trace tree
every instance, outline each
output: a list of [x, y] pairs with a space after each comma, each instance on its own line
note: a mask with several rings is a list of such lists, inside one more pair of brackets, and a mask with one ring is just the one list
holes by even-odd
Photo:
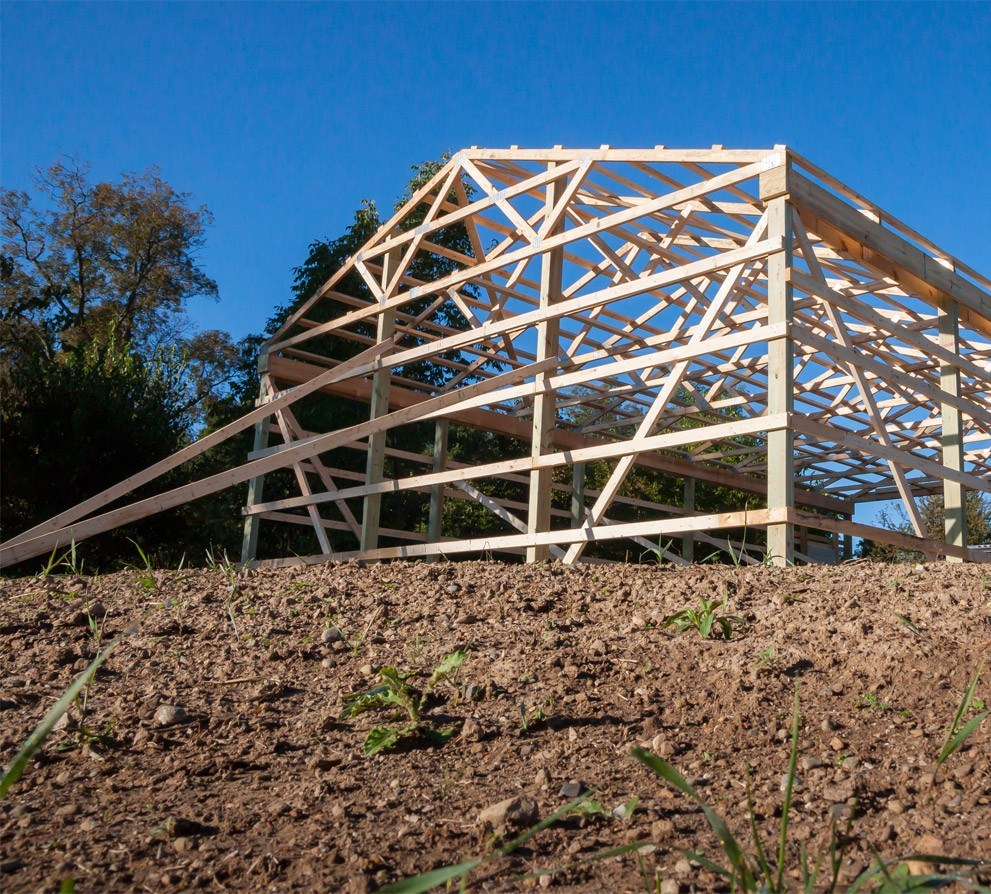
[[197, 256], [213, 218], [205, 206], [191, 207], [189, 194], [175, 191], [154, 167], [122, 175], [120, 182], [89, 182], [89, 165], [62, 159], [35, 174], [36, 200], [23, 191], [6, 189], [0, 192], [2, 294], [0, 298], [0, 380], [9, 381], [12, 367], [37, 352], [52, 361], [60, 351], [106, 342], [112, 329], [116, 339], [149, 361], [156, 352], [175, 346], [192, 361], [187, 388], [192, 406], [214, 394], [224, 381], [223, 370], [236, 349], [226, 332], [194, 333], [185, 310], [191, 299], [218, 297], [217, 285], [200, 267]]
[[[217, 297], [217, 284], [203, 271], [197, 258], [213, 216], [163, 180], [157, 168], [125, 174], [116, 182], [90, 182], [88, 165], [64, 159], [37, 173], [34, 197], [21, 190], [0, 190], [0, 377], [3, 485], [0, 519], [6, 537], [35, 524], [159, 460], [187, 444], [228, 390], [241, 352], [225, 331], [196, 331], [185, 312], [191, 300]], [[110, 534], [89, 550], [92, 565], [98, 555], [106, 565], [134, 552], [123, 535]], [[183, 526], [172, 519], [176, 543], [184, 543]], [[140, 529], [166, 531], [161, 523], [145, 522]], [[184, 473], [169, 476], [169, 484], [181, 483]]]
[[[0, 407], [0, 460], [3, 476], [2, 523], [4, 537], [25, 530], [181, 448], [187, 437], [188, 417], [183, 407], [182, 369], [173, 364], [144, 361], [112, 334], [104, 341], [62, 352], [52, 361], [40, 353], [29, 354], [11, 370], [11, 386]], [[87, 566], [98, 567], [135, 554], [124, 533], [113, 533], [87, 549]]]

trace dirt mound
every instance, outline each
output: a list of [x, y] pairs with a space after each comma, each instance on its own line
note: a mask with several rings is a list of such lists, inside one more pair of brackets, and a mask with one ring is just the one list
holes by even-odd
[[[161, 573], [154, 582], [131, 571], [100, 578], [67, 577], [2, 582], [0, 761], [5, 764], [98, 648], [138, 618], [143, 624], [111, 656], [88, 692], [84, 716], [77, 707], [0, 805], [4, 892], [54, 890], [69, 876], [79, 891], [186, 890], [373, 890], [396, 879], [484, 854], [538, 817], [547, 817], [588, 787], [597, 790], [581, 809], [525, 842], [512, 856], [487, 863], [473, 875], [485, 888], [513, 890], [533, 885], [588, 891], [644, 891], [644, 877], [668, 891], [718, 887], [719, 877], [684, 858], [679, 848], [721, 853], [699, 807], [630, 758], [630, 747], [642, 743], [677, 766], [742, 839], [748, 837], [744, 765], [750, 764], [758, 825], [770, 845], [787, 767], [793, 698], [797, 686], [802, 722], [789, 858], [797, 868], [799, 847], [814, 855], [829, 847], [831, 819], [853, 839], [842, 869], [848, 878], [871, 862], [869, 846], [890, 857], [921, 850], [968, 858], [991, 858], [991, 721], [981, 725], [936, 774], [934, 766], [959, 703], [991, 640], [991, 573], [982, 567], [849, 565], [841, 568], [761, 568], [452, 564], [328, 565], [231, 578], [221, 570]], [[361, 749], [370, 730], [388, 726], [390, 713], [374, 709], [342, 719], [349, 696], [382, 682], [381, 667], [397, 668], [392, 695], [419, 710], [378, 737], [398, 738], [393, 747], [370, 757]], [[723, 601], [715, 613], [733, 616], [729, 640], [661, 626], [665, 618], [704, 599]], [[640, 851], [602, 860], [589, 859], [628, 842], [649, 842]], [[431, 671], [457, 651], [447, 673], [431, 681]], [[991, 686], [982, 681], [976, 695], [991, 702]], [[560, 868], [541, 880], [522, 876]]]

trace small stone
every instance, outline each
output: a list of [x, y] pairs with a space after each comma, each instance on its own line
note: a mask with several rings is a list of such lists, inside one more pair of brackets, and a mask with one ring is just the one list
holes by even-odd
[[61, 732], [68, 729], [75, 729], [77, 725], [74, 717], [67, 711], [56, 721], [54, 728], [52, 727], [56, 732]]
[[547, 769], [542, 767], [537, 772], [534, 781], [535, 786], [540, 787], [549, 786], [552, 780], [551, 775]]
[[584, 792], [586, 788], [580, 781], [574, 781], [563, 784], [559, 793], [562, 797], [570, 799], [576, 798]]
[[[784, 792], [788, 789], [790, 774], [786, 773], [781, 776], [779, 786], [779, 791]], [[796, 774], [791, 780], [793, 790], [798, 790], [803, 786], [800, 779]]]
[[79, 807], [75, 804], [67, 804], [55, 810], [57, 816], [66, 817], [74, 816], [79, 813]]
[[[926, 834], [916, 840], [913, 852], [922, 855], [935, 855], [943, 852], [943, 841], [932, 834]], [[905, 862], [910, 875], [930, 875], [934, 870], [934, 864], [923, 861], [909, 860]]]
[[891, 813], [898, 815], [905, 813], [905, 806], [900, 800], [893, 798], [887, 802], [887, 810]]
[[172, 845], [176, 852], [183, 853], [192, 850], [194, 846], [194, 842], [189, 838], [184, 836], [180, 836], [173, 840]]
[[824, 718], [821, 723], [820, 727], [823, 732], [827, 732], [834, 731], [838, 728], [836, 723], [829, 718]]
[[335, 667], [338, 662], [334, 659], [329, 657], [321, 660], [321, 666], [327, 669]]
[[108, 611], [104, 605], [100, 602], [94, 602], [88, 607], [89, 616], [95, 620], [101, 620], [106, 617]]
[[674, 834], [675, 828], [673, 821], [663, 819], [654, 822], [651, 827], [651, 837], [655, 842], [659, 842]]
[[689, 861], [683, 858], [677, 861], [674, 868], [676, 873], [680, 875], [688, 875], [691, 871], [691, 865]]
[[842, 695], [844, 691], [844, 687], [842, 683], [836, 681], [831, 687], [831, 692], [835, 695]]
[[680, 890], [680, 885], [675, 879], [667, 879], [662, 882], [660, 888], [660, 894], [679, 894]]
[[460, 586], [456, 583], [450, 583], [445, 588], [445, 592], [449, 595], [455, 595], [461, 590]]
[[475, 616], [470, 614], [466, 614], [455, 619], [454, 624], [456, 626], [465, 626], [477, 623], [479, 619]]
[[540, 876], [539, 881], [539, 886], [543, 888], [548, 888], [552, 885], [553, 881], [552, 876], [548, 874]]
[[182, 705], [170, 705], [166, 704], [159, 707], [156, 711], [154, 717], [154, 721], [158, 727], [166, 727], [177, 724], [183, 723], [189, 719], [188, 715]]
[[367, 678], [372, 677], [373, 673], [373, 669], [370, 664], [366, 664], [361, 667], [359, 671], [362, 676]]
[[71, 782], [72, 776], [67, 770], [62, 770], [56, 777], [54, 781], [56, 785], [62, 786], [66, 785]]
[[616, 806], [611, 810], [611, 814], [615, 819], [623, 821], [627, 820], [632, 814], [635, 807], [631, 810], [631, 802], [623, 802]]
[[826, 785], [823, 789], [823, 797], [827, 800], [836, 803], [845, 802], [854, 796], [854, 789], [852, 783], [844, 783], [846, 784]]
[[830, 816], [834, 819], [841, 820], [846, 820], [852, 816], [853, 808], [847, 804], [834, 804], [830, 806], [829, 811]]
[[656, 735], [651, 742], [651, 749], [657, 755], [664, 758], [669, 758], [673, 756], [675, 752], [674, 745], [662, 735]]
[[323, 630], [320, 638], [322, 643], [328, 644], [342, 641], [344, 638], [342, 631], [336, 626], [332, 626]]
[[604, 656], [607, 654], [608, 648], [605, 642], [600, 639], [596, 639], [589, 645], [589, 653], [594, 656]]
[[132, 743], [132, 747], [139, 747], [149, 740], [149, 732], [142, 727], [138, 729], [133, 738]]
[[843, 751], [846, 746], [844, 742], [838, 737], [833, 737], [829, 743], [830, 747], [833, 751], [838, 753]]
[[825, 763], [817, 757], [811, 756], [806, 756], [801, 759], [801, 765], [803, 770], [807, 771], [823, 767]]
[[473, 718], [467, 718], [463, 723], [460, 735], [461, 738], [468, 742], [478, 742], [483, 736], [482, 728], [478, 721]]
[[532, 825], [537, 819], [538, 811], [536, 803], [529, 798], [513, 797], [491, 805], [480, 812], [477, 819], [478, 824], [496, 829], [507, 827], [524, 827]]
[[82, 832], [92, 832], [99, 828], [99, 823], [96, 819], [88, 818], [82, 821], [79, 827]]
[[973, 763], [966, 762], [957, 766], [953, 771], [954, 778], [958, 780], [963, 780], [972, 774], [974, 769]]
[[470, 701], [476, 701], [481, 700], [484, 696], [484, 686], [477, 684], [470, 684], [464, 689], [465, 698]]

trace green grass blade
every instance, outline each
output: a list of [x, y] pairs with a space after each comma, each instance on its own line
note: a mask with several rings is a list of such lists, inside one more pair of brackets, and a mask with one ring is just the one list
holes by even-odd
[[696, 802], [700, 807], [729, 859], [734, 871], [747, 890], [754, 888], [754, 879], [749, 865], [738, 844], [724, 821], [701, 797], [698, 793], [677, 770], [663, 759], [638, 746], [632, 749], [632, 756], [650, 770]]
[[984, 721], [991, 713], [991, 711], [985, 711], [970, 720], [964, 727], [957, 731], [955, 735], [945, 743], [936, 763], [938, 767], [951, 755], [957, 751], [978, 725]]
[[799, 731], [800, 727], [799, 697], [798, 689], [796, 685], [794, 696], [792, 732], [789, 760], [789, 764], [782, 810], [779, 840], [777, 874], [775, 890], [779, 892], [783, 891], [785, 860], [787, 849], [787, 839], [790, 811], [797, 768]]
[[481, 857], [455, 865], [432, 870], [394, 883], [379, 889], [380, 894], [422, 894], [429, 891], [454, 879], [463, 877], [476, 868], [484, 861]]
[[89, 683], [99, 668], [110, 654], [123, 639], [135, 631], [137, 627], [126, 630], [116, 636], [94, 659], [66, 691], [29, 737], [0, 779], [0, 800], [4, 797], [9, 789], [21, 776], [34, 755], [49, 737], [56, 723], [70, 708], [82, 691]]
[[755, 804], [752, 793], [751, 776], [749, 763], [745, 763], [745, 786], [750, 828], [756, 851], [756, 859], [765, 879], [769, 880], [772, 876], [772, 870], [766, 856], [755, 816]]
[[936, 763], [938, 768], [962, 743], [961, 739], [954, 747], [960, 722], [968, 709], [973, 699], [975, 690], [983, 670], [984, 664], [982, 659], [959, 705], [953, 720], [949, 728], [945, 742]]

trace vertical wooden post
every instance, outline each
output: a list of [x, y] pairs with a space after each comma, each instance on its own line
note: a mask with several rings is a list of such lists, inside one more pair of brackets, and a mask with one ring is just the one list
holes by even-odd
[[[248, 515], [245, 520], [242, 544], [241, 563], [247, 563], [256, 559], [258, 537], [261, 518], [257, 515]], [[253, 452], [265, 449], [268, 445], [271, 416], [265, 416], [254, 425]], [[267, 397], [269, 391], [268, 354], [263, 352], [259, 357], [258, 365], [260, 378], [259, 403]], [[247, 502], [249, 508], [261, 502], [263, 498], [264, 476], [258, 476], [249, 480]]]
[[[683, 513], [685, 517], [695, 515], [696, 479], [692, 478], [686, 478], [684, 484]], [[683, 538], [682, 551], [682, 558], [686, 561], [690, 563], [694, 562], [694, 550], [695, 542], [694, 531], [686, 531]]]
[[[440, 541], [442, 534], [443, 505], [445, 484], [438, 484], [431, 487], [430, 498], [428, 528], [428, 542], [435, 543]], [[449, 422], [445, 419], [438, 419], [435, 425], [432, 472], [437, 473], [445, 470], [449, 431]], [[437, 561], [438, 555], [428, 556], [427, 561]]]
[[[852, 534], [842, 535], [841, 554], [841, 558], [843, 561], [847, 561], [853, 558], [853, 552], [854, 538]], [[852, 521], [853, 517], [852, 515], [847, 515], [842, 517], [847, 521]]]
[[[550, 530], [552, 468], [547, 467], [531, 471], [529, 494], [527, 529], [531, 534]], [[534, 399], [531, 455], [535, 457], [550, 451], [556, 414], [556, 396], [552, 390], [535, 395]], [[541, 261], [539, 306], [542, 311], [560, 299], [564, 249], [556, 248], [542, 254]], [[537, 362], [557, 356], [559, 347], [559, 319], [553, 318], [539, 323], [537, 329]], [[549, 544], [527, 547], [526, 562], [541, 561], [549, 557]], [[549, 181], [546, 187], [545, 204], [547, 216], [551, 214], [559, 191], [557, 181]], [[538, 386], [550, 378], [553, 371], [548, 371], [536, 376]], [[553, 235], [560, 231], [559, 225], [546, 235]]]
[[[947, 544], [962, 547], [967, 547], [967, 533], [965, 495], [963, 484], [944, 479], [943, 486], [945, 540]], [[961, 410], [943, 401], [941, 405], [941, 433], [942, 461], [945, 468], [956, 471], [964, 471], [963, 432]], [[941, 347], [959, 355], [959, 314], [957, 302], [947, 300], [939, 310], [939, 339]], [[940, 364], [940, 386], [943, 393], [956, 398], [961, 397], [960, 372], [958, 367], [946, 362]], [[946, 556], [948, 562], [963, 562], [962, 558]]]
[[572, 494], [571, 505], [572, 528], [580, 528], [585, 518], [585, 484], [586, 462], [576, 462], [573, 466]]
[[[788, 181], [789, 165], [786, 156], [784, 164], [761, 175], [761, 198], [768, 210], [768, 239], [784, 238], [785, 250], [769, 256], [767, 270], [768, 324], [787, 323], [793, 319], [793, 289], [788, 275], [791, 267], [793, 246], [792, 209], [788, 195]], [[768, 432], [768, 499], [768, 509], [790, 509], [794, 507], [794, 430], [790, 428]], [[768, 342], [768, 414], [792, 413], [794, 409], [794, 353], [791, 338], [787, 336]], [[767, 526], [768, 553], [774, 565], [781, 567], [794, 564], [793, 527], [785, 522]]]
[[[364, 497], [360, 544], [360, 549], [364, 551], [377, 548], [381, 513], [381, 494], [369, 494]], [[387, 431], [383, 430], [369, 436], [365, 481], [366, 485], [380, 483], [383, 479]], [[389, 413], [389, 393], [391, 381], [391, 369], [385, 368], [374, 373], [372, 380], [370, 419], [378, 418]], [[395, 331], [395, 308], [378, 313], [376, 338], [379, 344], [391, 338]], [[382, 287], [385, 292], [400, 256], [397, 249], [382, 256]]]

